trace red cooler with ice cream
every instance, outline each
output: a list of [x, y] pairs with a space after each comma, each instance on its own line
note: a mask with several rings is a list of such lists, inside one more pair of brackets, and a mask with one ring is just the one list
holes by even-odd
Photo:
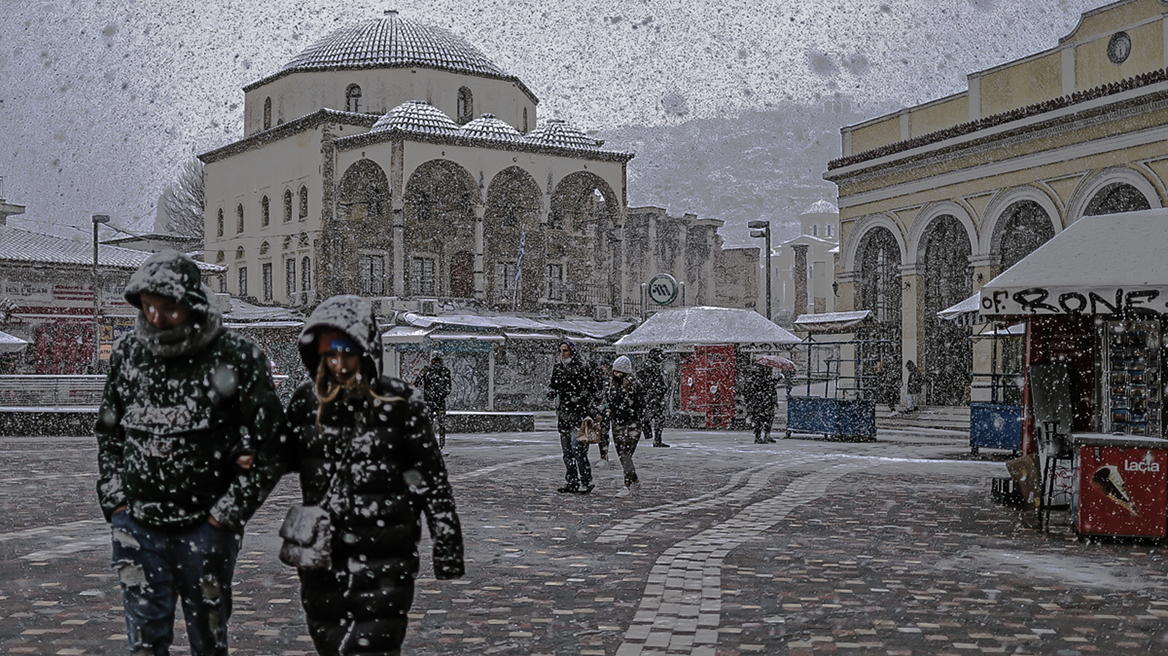
[[1168, 531], [1168, 440], [1151, 437], [1097, 434], [1074, 434], [1076, 500], [1075, 529], [1078, 534], [1132, 537], [1164, 537]]

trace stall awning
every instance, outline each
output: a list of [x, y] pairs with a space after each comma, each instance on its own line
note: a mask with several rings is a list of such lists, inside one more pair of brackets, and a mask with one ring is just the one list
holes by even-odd
[[1083, 217], [991, 281], [980, 290], [980, 314], [987, 317], [1046, 315], [1112, 314], [1134, 312], [1168, 313], [1168, 257], [1164, 254], [1168, 243], [1168, 208], [1119, 214]]
[[943, 320], [966, 326], [986, 323], [989, 319], [979, 314], [980, 302], [980, 295], [976, 293], [962, 301], [938, 312], [937, 316]]
[[0, 332], [0, 353], [11, 353], [22, 352], [29, 344], [29, 342], [18, 337], [2, 332]]
[[681, 309], [658, 312], [633, 331], [616, 342], [616, 350], [620, 353], [643, 353], [656, 346], [671, 351], [688, 351], [699, 345], [736, 345], [744, 351], [769, 351], [800, 344], [799, 338], [756, 312], [750, 310], [710, 307], [689, 307]]
[[866, 319], [871, 315], [871, 310], [839, 312], [800, 315], [795, 322], [795, 328], [817, 333], [834, 332], [852, 332]]
[[382, 341], [388, 343], [421, 343], [432, 330], [405, 326], [395, 326], [387, 332], [382, 333]]

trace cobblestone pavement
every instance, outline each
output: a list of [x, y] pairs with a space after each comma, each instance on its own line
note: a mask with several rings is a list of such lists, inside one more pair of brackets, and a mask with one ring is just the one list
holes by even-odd
[[[990, 477], [1006, 475], [1002, 457], [968, 458], [961, 435], [942, 431], [882, 432], [878, 443], [852, 444], [793, 439], [759, 446], [741, 432], [666, 431], [670, 449], [653, 449], [644, 441], [634, 457], [644, 488], [635, 499], [614, 498], [621, 485], [620, 467], [596, 466], [597, 489], [590, 495], [558, 495], [563, 468], [554, 434], [540, 433], [450, 436], [448, 462], [467, 539], [468, 575], [458, 581], [434, 581], [428, 561], [428, 539], [405, 654], [471, 654], [653, 656], [737, 656], [741, 654], [1013, 654], [1168, 653], [1168, 567], [1160, 544], [1080, 542], [1064, 529], [1047, 534], [1027, 527], [1028, 517], [990, 502]], [[109, 531], [97, 510], [93, 488], [96, 452], [91, 439], [0, 439], [0, 654], [126, 654], [120, 590], [109, 565]], [[249, 526], [237, 572], [231, 633], [233, 654], [311, 654], [294, 573], [278, 563], [276, 530], [286, 508], [297, 499], [295, 479], [284, 481]], [[188, 653], [180, 620], [175, 654]]]

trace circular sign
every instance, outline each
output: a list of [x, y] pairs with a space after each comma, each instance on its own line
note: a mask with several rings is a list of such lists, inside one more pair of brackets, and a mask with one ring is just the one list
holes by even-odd
[[661, 305], [666, 305], [673, 302], [676, 298], [678, 293], [678, 285], [676, 280], [669, 274], [658, 274], [652, 278], [648, 285], [648, 297], [655, 303]]
[[1113, 35], [1110, 40], [1108, 45], [1107, 52], [1109, 60], [1115, 64], [1120, 64], [1124, 62], [1130, 54], [1132, 45], [1130, 37], [1127, 33], [1122, 31]]

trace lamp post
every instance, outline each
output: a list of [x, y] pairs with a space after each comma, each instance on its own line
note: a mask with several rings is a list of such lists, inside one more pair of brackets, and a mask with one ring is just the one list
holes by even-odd
[[94, 310], [93, 314], [94, 328], [93, 374], [97, 374], [100, 357], [100, 311], [101, 293], [98, 275], [98, 236], [99, 224], [108, 224], [111, 216], [103, 214], [93, 214], [92, 218], [93, 236], [93, 256], [92, 281], [94, 300]]
[[750, 235], [753, 238], [765, 238], [765, 265], [766, 271], [765, 282], [766, 304], [766, 315], [767, 319], [773, 321], [772, 308], [771, 279], [771, 234], [770, 221], [760, 220], [748, 222], [748, 226], [751, 230]]

